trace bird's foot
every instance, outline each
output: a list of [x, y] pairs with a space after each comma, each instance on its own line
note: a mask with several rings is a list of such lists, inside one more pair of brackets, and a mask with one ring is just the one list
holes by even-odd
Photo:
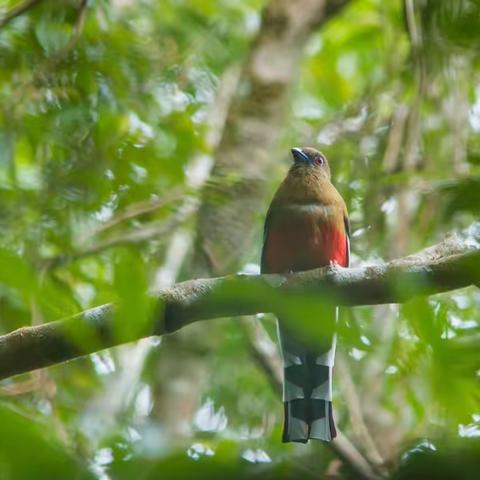
[[334, 274], [341, 268], [342, 268], [340, 264], [335, 260], [330, 260], [328, 265], [327, 267], [327, 271], [332, 273]]

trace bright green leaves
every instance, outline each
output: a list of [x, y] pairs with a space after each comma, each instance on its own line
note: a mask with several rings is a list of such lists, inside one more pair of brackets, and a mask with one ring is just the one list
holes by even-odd
[[[353, 2], [345, 8], [340, 17], [330, 21], [322, 31], [314, 35], [307, 50], [307, 57], [304, 63], [301, 81], [301, 86], [323, 107], [318, 118], [322, 118], [351, 102], [356, 102], [369, 89], [384, 82], [387, 74], [388, 63], [394, 59], [388, 58], [388, 49], [392, 29], [385, 26], [396, 21], [400, 12], [400, 4], [394, 3], [385, 6], [385, 2], [370, 1]], [[405, 35], [397, 31], [395, 40], [396, 46], [396, 59], [398, 63], [408, 52], [408, 46]]]
[[0, 479], [5, 480], [29, 480], [33, 478], [40, 480], [46, 480], [66, 478], [74, 480], [92, 480], [96, 478], [80, 460], [62, 444], [60, 437], [52, 431], [52, 427], [45, 419], [40, 423], [37, 419], [26, 415], [5, 405], [0, 404], [0, 421], [2, 436], [0, 440]]
[[479, 366], [478, 359], [469, 356], [469, 345], [464, 339], [465, 326], [473, 327], [467, 319], [460, 320], [461, 314], [452, 302], [441, 298], [434, 299], [417, 298], [401, 307], [401, 312], [407, 322], [407, 332], [406, 343], [414, 356], [410, 356], [410, 373], [425, 371], [424, 381], [417, 385], [421, 395], [426, 395], [433, 406], [430, 421], [445, 422], [454, 430], [459, 422], [468, 422], [472, 412], [477, 411], [480, 406], [480, 396], [478, 392], [478, 382], [475, 373]]
[[65, 48], [69, 41], [72, 34], [72, 26], [67, 23], [62, 23], [53, 21], [43, 16], [35, 25], [34, 29], [36, 37], [40, 45], [48, 56], [60, 51], [63, 48]]
[[152, 329], [154, 300], [149, 294], [149, 287], [146, 267], [142, 259], [138, 253], [133, 250], [125, 249], [120, 249], [117, 253], [114, 266], [114, 277], [113, 286], [117, 299], [117, 307], [115, 313], [118, 319], [118, 327], [114, 334], [119, 341], [123, 342], [134, 339], [153, 331]]
[[35, 290], [36, 282], [36, 278], [32, 270], [27, 263], [21, 257], [6, 249], [0, 249], [0, 284], [6, 285], [17, 290], [25, 298]]

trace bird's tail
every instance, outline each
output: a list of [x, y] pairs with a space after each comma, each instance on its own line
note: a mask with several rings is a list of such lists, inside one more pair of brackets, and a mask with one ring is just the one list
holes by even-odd
[[336, 432], [332, 410], [332, 373], [336, 344], [336, 336], [333, 334], [331, 341], [324, 351], [319, 353], [313, 353], [305, 346], [293, 339], [291, 335], [279, 322], [278, 329], [283, 358], [284, 370], [283, 399], [284, 403], [284, 425], [282, 441], [306, 443], [311, 438], [330, 441], [336, 436]]

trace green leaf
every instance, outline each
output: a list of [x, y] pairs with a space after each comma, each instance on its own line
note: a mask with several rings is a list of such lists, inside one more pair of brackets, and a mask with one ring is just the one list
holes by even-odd
[[47, 480], [66, 478], [74, 480], [86, 480], [95, 478], [93, 474], [87, 470], [86, 466], [67, 449], [53, 432], [52, 428], [47, 421], [38, 422], [36, 419], [0, 403], [0, 421], [2, 437], [0, 441], [0, 479], [5, 480], [28, 480], [32, 479]]

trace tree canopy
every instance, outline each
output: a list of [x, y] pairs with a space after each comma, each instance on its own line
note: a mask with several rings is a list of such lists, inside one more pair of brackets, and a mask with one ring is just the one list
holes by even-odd
[[[480, 454], [479, 324], [480, 298], [480, 4], [479, 0], [7, 0], [0, 2], [0, 422], [0, 479], [65, 478], [99, 479], [210, 478], [477, 478]], [[271, 195], [290, 165], [291, 146], [314, 145], [328, 156], [335, 185], [346, 201], [351, 216], [352, 271], [328, 269], [282, 278], [258, 278], [263, 222]], [[327, 301], [342, 305], [338, 327], [339, 348], [334, 377], [334, 404], [341, 436], [331, 444], [285, 445], [280, 442], [282, 410], [278, 392], [281, 375], [273, 311], [295, 309], [301, 321], [294, 327], [317, 343], [329, 332], [318, 320]]]

